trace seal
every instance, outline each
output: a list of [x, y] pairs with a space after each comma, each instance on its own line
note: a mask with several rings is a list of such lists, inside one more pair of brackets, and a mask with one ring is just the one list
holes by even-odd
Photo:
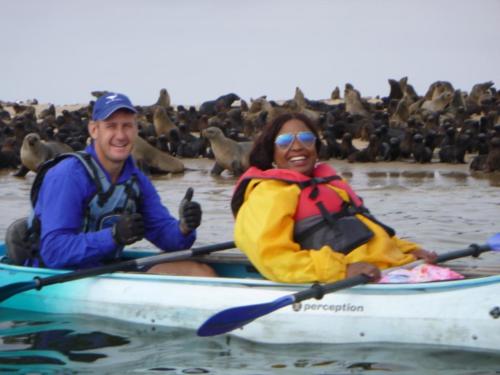
[[299, 107], [301, 107], [305, 108], [307, 104], [306, 101], [305, 96], [302, 90], [298, 87], [296, 87], [295, 92], [294, 98], [293, 98]]
[[228, 93], [230, 94], [223, 95], [214, 100], [203, 102], [200, 107], [199, 110], [200, 115], [205, 115], [212, 116], [216, 114], [220, 110], [227, 110], [232, 106], [233, 102], [240, 99], [240, 97], [234, 93]]
[[490, 149], [487, 156], [485, 163], [485, 172], [491, 172], [500, 171], [500, 137], [493, 137], [490, 142]]
[[178, 132], [178, 128], [172, 121], [168, 115], [164, 107], [160, 106], [157, 106], [154, 111], [153, 122], [155, 131], [157, 136], [164, 134], [170, 139], [172, 132]]
[[203, 136], [208, 139], [215, 158], [215, 163], [211, 171], [211, 175], [220, 175], [225, 170], [227, 170], [234, 175], [237, 176], [241, 175], [249, 166], [249, 162], [248, 158], [253, 142], [237, 142], [227, 137], [223, 134], [222, 130], [216, 127], [209, 127], [202, 132]]
[[169, 108], [171, 105], [171, 101], [170, 96], [168, 92], [165, 88], [162, 88], [160, 91], [159, 97], [156, 103], [157, 106], [160, 106], [165, 108]]
[[157, 137], [165, 137], [168, 149], [173, 155], [178, 147], [180, 140], [180, 133], [177, 127], [169, 117], [165, 108], [161, 106], [156, 106], [153, 117], [153, 124]]
[[388, 82], [390, 86], [390, 92], [388, 98], [389, 102], [391, 100], [398, 100], [402, 99], [403, 95], [403, 92], [400, 85], [400, 82], [395, 80], [396, 79], [388, 79]]
[[434, 100], [444, 92], [448, 92], [453, 93], [454, 89], [451, 83], [447, 81], [436, 81], [430, 85], [424, 97], [426, 101], [429, 100]]
[[440, 162], [447, 163], [465, 163], [465, 155], [470, 146], [471, 139], [469, 135], [464, 133], [457, 135], [452, 143], [442, 143], [439, 151], [438, 152]]
[[369, 113], [365, 107], [362, 100], [359, 92], [350, 84], [346, 84], [344, 92], [345, 108], [346, 112], [352, 115], [359, 115], [364, 117], [368, 117]]
[[16, 145], [16, 139], [13, 137], [7, 137], [4, 141], [1, 147], [0, 152], [0, 169], [5, 168], [17, 168], [20, 162], [19, 155], [19, 151]]
[[384, 161], [392, 161], [399, 160], [400, 156], [400, 145], [401, 141], [400, 138], [396, 137], [391, 137], [389, 140], [388, 147], [384, 156], [383, 157]]
[[389, 124], [391, 128], [404, 128], [407, 124], [410, 114], [408, 103], [406, 98], [401, 98], [398, 102], [396, 107], [389, 119]]
[[415, 162], [423, 164], [426, 163], [430, 163], [432, 159], [433, 153], [431, 149], [424, 144], [424, 137], [421, 133], [416, 133], [413, 137], [413, 147], [412, 152]]
[[142, 170], [151, 172], [152, 173], [182, 173], [185, 169], [184, 164], [178, 159], [167, 153], [161, 151], [147, 142], [147, 141], [140, 137], [137, 137], [132, 151], [132, 155]]
[[[348, 154], [347, 159], [349, 163], [358, 162], [376, 162], [380, 147], [380, 140], [376, 134], [371, 134], [369, 138], [369, 142], [367, 146], [363, 149], [352, 152]], [[350, 133], [345, 133], [348, 134]]]
[[351, 154], [356, 152], [359, 151], [352, 143], [352, 134], [348, 132], [345, 132], [342, 137], [341, 143], [340, 146], [340, 159], [347, 159]]
[[29, 133], [24, 138], [20, 152], [20, 156], [22, 165], [31, 171], [36, 172], [39, 166], [44, 162], [62, 153], [73, 152], [73, 149], [69, 146], [61, 142], [55, 141], [43, 141], [38, 133]]
[[471, 90], [466, 100], [466, 104], [469, 112], [472, 113], [479, 110], [481, 108], [481, 104], [486, 100], [492, 98], [493, 94], [492, 93], [492, 89], [494, 85], [493, 81], [487, 81], [489, 82], [479, 83], [474, 85]]
[[454, 96], [454, 92], [447, 91], [443, 91], [443, 92], [429, 100], [425, 100], [422, 104], [420, 109], [432, 112], [438, 112], [444, 110], [452, 101]]
[[330, 98], [332, 101], [336, 101], [341, 99], [340, 96], [340, 90], [338, 86], [336, 86], [334, 90], [332, 92], [330, 96]]
[[97, 99], [102, 96], [105, 95], [109, 94], [110, 92], [106, 90], [97, 90], [95, 91], [91, 91], [91, 95], [95, 97]]

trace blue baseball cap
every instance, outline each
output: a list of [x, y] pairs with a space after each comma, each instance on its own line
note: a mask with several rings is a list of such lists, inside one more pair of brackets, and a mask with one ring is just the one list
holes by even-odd
[[99, 97], [94, 104], [92, 116], [92, 120], [96, 121], [100, 121], [105, 120], [115, 112], [120, 109], [126, 109], [134, 113], [137, 113], [137, 111], [133, 105], [128, 97], [122, 94], [116, 93], [107, 93]]

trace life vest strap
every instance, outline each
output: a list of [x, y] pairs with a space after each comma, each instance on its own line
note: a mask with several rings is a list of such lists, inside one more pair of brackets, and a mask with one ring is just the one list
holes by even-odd
[[327, 183], [334, 180], [341, 180], [341, 177], [337, 175], [330, 175], [332, 176], [322, 177], [314, 177], [306, 181], [302, 181], [298, 182], [297, 183], [301, 190], [303, 190], [308, 187], [312, 187], [309, 197], [310, 199], [315, 200], [318, 196], [319, 192], [318, 185]]

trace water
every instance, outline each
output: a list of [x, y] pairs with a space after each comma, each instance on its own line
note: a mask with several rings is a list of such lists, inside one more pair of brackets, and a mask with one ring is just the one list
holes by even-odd
[[[0, 373], [60, 374], [81, 373], [198, 374], [250, 375], [267, 374], [427, 374], [437, 372], [447, 374], [500, 374], [500, 352], [468, 351], [454, 348], [408, 345], [270, 345], [256, 344], [229, 337], [199, 338], [191, 330], [161, 329], [86, 316], [47, 315], [0, 309]], [[482, 243], [490, 236], [499, 231], [500, 215], [500, 175], [470, 175], [466, 165], [419, 165], [404, 163], [349, 164], [342, 161], [332, 161], [332, 165], [349, 180], [370, 209], [378, 218], [397, 229], [399, 235], [419, 242], [426, 248], [442, 252], [463, 248], [472, 243]], [[213, 161], [204, 159], [184, 161], [192, 170], [181, 176], [154, 177], [154, 182], [165, 204], [175, 213], [187, 187], [195, 187], [195, 199], [202, 203], [204, 217], [196, 245], [218, 243], [232, 239], [233, 219], [228, 206], [235, 179], [226, 175], [215, 178], [209, 174]], [[18, 179], [4, 171], [0, 176], [0, 239], [4, 236], [10, 221], [29, 213], [29, 191], [34, 175], [30, 174], [24, 179]], [[499, 254], [485, 254], [481, 260], [467, 259], [459, 260], [464, 264], [500, 264]], [[133, 245], [138, 248], [149, 246], [146, 241]]]

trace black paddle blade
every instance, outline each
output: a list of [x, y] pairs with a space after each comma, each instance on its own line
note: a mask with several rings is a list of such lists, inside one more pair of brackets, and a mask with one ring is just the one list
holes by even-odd
[[198, 336], [212, 336], [222, 334], [244, 326], [245, 325], [262, 316], [281, 308], [294, 303], [295, 299], [293, 295], [288, 295], [267, 303], [235, 307], [224, 310], [215, 314], [204, 322], [199, 328], [197, 332]]
[[12, 296], [22, 292], [34, 289], [36, 289], [38, 285], [36, 281], [30, 281], [26, 282], [19, 282], [10, 284], [0, 287], [0, 302], [2, 302]]

